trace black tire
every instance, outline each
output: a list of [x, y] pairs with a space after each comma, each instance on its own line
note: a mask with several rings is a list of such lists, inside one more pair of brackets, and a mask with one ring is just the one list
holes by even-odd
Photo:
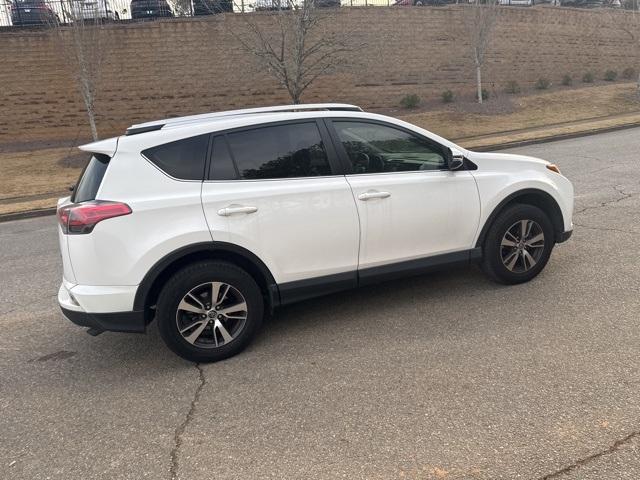
[[[258, 331], [263, 320], [264, 304], [261, 292], [254, 279], [244, 270], [230, 263], [219, 261], [203, 261], [188, 266], [174, 274], [167, 282], [160, 293], [157, 305], [156, 316], [160, 334], [165, 343], [173, 352], [186, 359], [195, 362], [214, 362], [228, 358], [242, 351], [251, 341]], [[221, 282], [232, 286], [234, 290], [241, 294], [247, 306], [244, 324], [229, 342], [219, 346], [207, 345], [203, 347], [187, 341], [180, 332], [178, 326], [178, 315], [185, 315], [184, 311], [178, 314], [178, 306], [185, 296], [193, 289], [210, 282]], [[202, 333], [208, 333], [218, 343], [215, 329], [211, 325]], [[190, 313], [192, 319], [198, 321], [199, 315]], [[208, 320], [210, 324], [216, 320]]]
[[[486, 235], [483, 246], [483, 259], [481, 265], [483, 271], [494, 281], [505, 284], [517, 284], [529, 281], [539, 274], [545, 266], [551, 254], [555, 241], [554, 229], [551, 220], [542, 210], [534, 206], [521, 204], [517, 204], [508, 207], [496, 217]], [[526, 266], [530, 265], [530, 261], [525, 262], [524, 256], [518, 256], [517, 262], [520, 262], [520, 271], [515, 267], [511, 271], [502, 259], [514, 259], [509, 255], [519, 247], [502, 246], [503, 239], [509, 229], [519, 222], [527, 220], [535, 222], [544, 235], [544, 243], [539, 252], [527, 247], [529, 252], [536, 256], [535, 264], [526, 271]]]

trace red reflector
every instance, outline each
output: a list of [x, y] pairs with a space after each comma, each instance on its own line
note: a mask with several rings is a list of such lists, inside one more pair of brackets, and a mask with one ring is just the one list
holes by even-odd
[[80, 204], [74, 204], [62, 207], [57, 211], [59, 221], [64, 233], [75, 234], [86, 234], [91, 232], [97, 223], [107, 219], [130, 214], [132, 211], [128, 205], [119, 202], [103, 201], [94, 201]]

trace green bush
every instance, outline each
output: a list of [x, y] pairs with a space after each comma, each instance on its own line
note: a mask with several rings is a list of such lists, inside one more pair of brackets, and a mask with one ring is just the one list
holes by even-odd
[[570, 86], [573, 82], [573, 79], [571, 75], [567, 74], [565, 74], [562, 79], [562, 85], [566, 86]]
[[408, 94], [403, 97], [400, 102], [401, 106], [408, 109], [412, 109], [417, 107], [419, 105], [420, 101], [420, 97], [416, 94]]
[[536, 89], [543, 90], [548, 89], [551, 84], [551, 82], [547, 79], [542, 77], [537, 80], [537, 81], [535, 85]]
[[[484, 89], [482, 89], [481, 92], [482, 99], [483, 101], [488, 99], [489, 98], [489, 94], [488, 90]], [[476, 100], [478, 100], [478, 94], [476, 91]]]
[[631, 67], [627, 67], [622, 73], [622, 77], [625, 79], [629, 80], [636, 79], [637, 75], [637, 73], [635, 69]]
[[454, 94], [451, 90], [447, 90], [442, 93], [442, 101], [445, 103], [452, 103], [454, 100]]
[[512, 80], [506, 83], [505, 92], [511, 94], [516, 94], [521, 92], [521, 89], [519, 85], [516, 81]]
[[614, 70], [607, 70], [604, 75], [604, 79], [607, 81], [615, 81], [617, 78], [618, 73]]
[[584, 74], [582, 79], [583, 83], [593, 83], [594, 81], [594, 77], [593, 73], [589, 72], [588, 72]]

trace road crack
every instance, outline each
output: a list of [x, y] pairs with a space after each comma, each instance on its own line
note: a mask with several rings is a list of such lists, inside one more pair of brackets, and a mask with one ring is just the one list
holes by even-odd
[[621, 195], [621, 196], [615, 199], [606, 202], [602, 202], [598, 205], [594, 206], [590, 206], [584, 207], [578, 211], [575, 212], [575, 215], [578, 215], [590, 210], [592, 210], [612, 205], [632, 197], [636, 194], [634, 193], [628, 193], [624, 191], [622, 185], [617, 185], [612, 187], [615, 191]]
[[587, 229], [602, 231], [608, 231], [615, 232], [624, 233], [632, 235], [640, 235], [640, 232], [629, 230], [620, 229], [607, 227], [591, 226], [578, 223], [574, 221], [573, 223], [575, 227], [576, 226]]
[[539, 480], [548, 480], [555, 479], [567, 474], [603, 457], [614, 453], [622, 447], [637, 438], [640, 438], [640, 431], [634, 431], [625, 437], [616, 441], [606, 449], [586, 457], [578, 460], [571, 464], [559, 470], [539, 478]]
[[174, 445], [170, 453], [170, 480], [178, 480], [179, 452], [182, 445], [182, 437], [187, 427], [193, 419], [195, 413], [195, 409], [199, 401], [202, 390], [206, 383], [206, 378], [203, 370], [200, 364], [194, 364], [199, 373], [198, 381], [199, 381], [198, 385], [196, 389], [188, 411], [183, 421], [176, 429], [174, 433]]

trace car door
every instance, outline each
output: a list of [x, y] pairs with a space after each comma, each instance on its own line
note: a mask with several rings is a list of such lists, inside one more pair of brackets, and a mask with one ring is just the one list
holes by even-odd
[[474, 178], [469, 171], [451, 171], [447, 169], [445, 147], [428, 138], [396, 125], [364, 119], [332, 119], [328, 124], [339, 154], [349, 172], [346, 177], [352, 189], [359, 215], [361, 230], [359, 261], [360, 278], [410, 270], [429, 264], [468, 259], [473, 240], [478, 227], [480, 212], [479, 198]]
[[225, 241], [246, 249], [260, 258], [270, 270], [279, 286], [283, 303], [330, 290], [355, 286], [358, 254], [359, 227], [356, 207], [350, 187], [339, 167], [324, 125], [312, 120], [273, 124], [230, 131], [214, 136], [208, 179], [203, 183], [202, 200], [204, 209], [214, 240]]

